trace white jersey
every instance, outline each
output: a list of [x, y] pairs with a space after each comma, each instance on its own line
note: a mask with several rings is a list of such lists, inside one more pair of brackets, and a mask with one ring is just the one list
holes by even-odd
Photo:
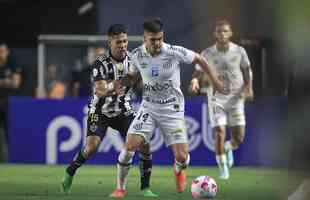
[[152, 57], [146, 50], [145, 45], [142, 45], [136, 49], [132, 52], [132, 62], [134, 67], [130, 68], [130, 71], [135, 73], [140, 72], [143, 82], [144, 87], [143, 92], [143, 99], [144, 103], [154, 105], [154, 104], [169, 105], [176, 105], [180, 111], [184, 111], [184, 97], [182, 92], [180, 88], [180, 63], [191, 64], [194, 60], [196, 53], [183, 47], [171, 45], [164, 43], [162, 47], [161, 52], [158, 56]]
[[[223, 94], [213, 90], [210, 86], [208, 93], [208, 100], [212, 102], [225, 108], [234, 107], [240, 105], [240, 103], [243, 103], [243, 99], [241, 98], [241, 94], [243, 90], [244, 86], [244, 82], [242, 73], [241, 68], [246, 68], [250, 66], [250, 62], [246, 52], [244, 48], [231, 42], [229, 44], [229, 48], [227, 52], [222, 52], [218, 51], [216, 45], [214, 45], [204, 50], [201, 54], [208, 62], [212, 68], [217, 73], [220, 78], [224, 83], [225, 90], [229, 93], [227, 95]], [[200, 69], [200, 67], [196, 65], [196, 69]]]

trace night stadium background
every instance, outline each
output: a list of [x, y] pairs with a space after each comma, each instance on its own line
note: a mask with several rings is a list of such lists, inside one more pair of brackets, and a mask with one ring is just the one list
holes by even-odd
[[[308, 24], [310, 3], [304, 0], [298, 2], [258, 0], [254, 1], [240, 0], [221, 0], [217, 1], [203, 0], [188, 1], [184, 0], [157, 1], [141, 0], [124, 1], [118, 0], [77, 1], [0, 0], [1, 29], [0, 39], [8, 45], [11, 51], [10, 58], [23, 68], [23, 81], [22, 88], [9, 98], [7, 139], [1, 128], [0, 141], [1, 150], [0, 171], [0, 200], [95, 199], [108, 199], [115, 185], [117, 157], [124, 141], [111, 129], [109, 137], [105, 138], [97, 154], [80, 169], [75, 179], [71, 196], [65, 196], [59, 191], [65, 165], [69, 163], [85, 142], [87, 107], [88, 95], [75, 95], [73, 90], [77, 72], [81, 72], [86, 68], [89, 54], [97, 47], [106, 47], [106, 41], [94, 39], [106, 34], [109, 25], [116, 23], [126, 24], [129, 28], [129, 35], [140, 38], [142, 34], [142, 23], [146, 17], [158, 16], [164, 21], [165, 42], [182, 46], [200, 52], [214, 42], [212, 32], [215, 20], [222, 18], [228, 19], [232, 24], [234, 35], [233, 41], [245, 47], [251, 61], [254, 77], [255, 101], [246, 104], [247, 130], [245, 142], [235, 153], [236, 167], [231, 170], [232, 175], [229, 181], [221, 181], [217, 179], [217, 169], [213, 150], [214, 140], [206, 114], [206, 98], [201, 96], [191, 96], [188, 92], [188, 87], [194, 67], [186, 64], [181, 69], [182, 90], [186, 98], [186, 119], [189, 137], [191, 160], [191, 164], [188, 170], [188, 183], [198, 175], [208, 175], [214, 177], [219, 185], [220, 190], [216, 199], [221, 200], [265, 199], [276, 200], [283, 200], [296, 189], [304, 177], [308, 176], [307, 171], [309, 164], [309, 102], [310, 74], [308, 50], [310, 46], [310, 29]], [[155, 166], [152, 177], [152, 189], [160, 194], [160, 199], [192, 199], [189, 188], [184, 194], [176, 194], [173, 181], [172, 164], [172, 152], [164, 146], [162, 136], [157, 132], [151, 141]], [[58, 99], [42, 98], [38, 91], [48, 86], [47, 74], [55, 66], [57, 77], [66, 87], [65, 98]], [[134, 167], [130, 174], [127, 199], [143, 199], [139, 194], [139, 181], [138, 168]], [[131, 50], [141, 43], [139, 39], [128, 42]], [[44, 70], [40, 71], [40, 63]], [[44, 56], [42, 57], [42, 43]]]

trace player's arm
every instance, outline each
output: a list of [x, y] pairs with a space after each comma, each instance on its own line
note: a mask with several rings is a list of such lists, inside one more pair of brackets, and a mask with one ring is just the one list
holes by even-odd
[[170, 48], [175, 56], [182, 62], [189, 64], [198, 64], [204, 72], [206, 72], [210, 80], [213, 85], [215, 90], [217, 90], [222, 93], [225, 93], [224, 88], [223, 82], [219, 80], [216, 74], [210, 67], [207, 62], [201, 55], [194, 52], [190, 50], [180, 46], [177, 46], [171, 45]]
[[245, 49], [241, 48], [241, 56], [242, 54], [241, 63], [241, 71], [243, 76], [244, 84], [244, 90], [243, 94], [245, 99], [248, 100], [253, 100], [254, 96], [253, 87], [253, 74], [251, 68], [250, 62], [246, 52]]
[[21, 86], [22, 81], [22, 77], [21, 72], [14, 72], [12, 75], [6, 78], [2, 79], [0, 79], [0, 86], [1, 88], [12, 89], [19, 89]]
[[192, 78], [190, 83], [189, 92], [195, 94], [199, 94], [200, 88], [201, 87], [199, 83], [202, 78], [202, 73], [204, 73], [200, 70], [196, 69], [195, 70], [192, 75]]
[[117, 95], [121, 94], [123, 92], [123, 88], [120, 80], [115, 80], [111, 81], [107, 80], [107, 69], [100, 60], [96, 60], [92, 66], [92, 74], [91, 74], [93, 78], [95, 87], [95, 93], [98, 97], [102, 97], [114, 95], [116, 94]]
[[242, 73], [244, 81], [244, 98], [248, 100], [253, 100], [254, 96], [253, 87], [252, 81], [253, 83], [253, 74], [250, 66], [245, 67], [241, 68]]
[[224, 88], [223, 82], [219, 80], [216, 74], [211, 68], [208, 64], [207, 62], [201, 55], [197, 54], [196, 53], [194, 60], [193, 59], [193, 64], [197, 64], [202, 68], [209, 78], [210, 81], [214, 87], [214, 88], [220, 92], [225, 93]]

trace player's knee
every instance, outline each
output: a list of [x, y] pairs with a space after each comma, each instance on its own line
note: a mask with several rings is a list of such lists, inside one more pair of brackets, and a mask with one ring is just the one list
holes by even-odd
[[97, 144], [91, 143], [92, 144], [87, 144], [84, 149], [84, 156], [88, 158], [97, 152], [98, 146]]
[[125, 149], [123, 149], [119, 155], [118, 160], [119, 163], [124, 164], [131, 164], [135, 153], [134, 151], [128, 151]]
[[126, 143], [125, 147], [126, 151], [130, 151], [133, 152], [137, 150], [137, 148], [135, 144], [130, 143]]

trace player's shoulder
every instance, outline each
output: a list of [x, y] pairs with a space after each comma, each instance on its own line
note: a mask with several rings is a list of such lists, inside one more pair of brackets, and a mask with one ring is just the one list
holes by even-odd
[[211, 56], [215, 54], [216, 54], [216, 47], [217, 46], [214, 45], [210, 46], [204, 49], [201, 53], [202, 56], [210, 56], [211, 54]]
[[140, 46], [132, 50], [129, 54], [130, 59], [135, 59], [145, 57], [147, 56], [147, 54], [144, 49], [144, 47], [145, 46], [141, 45]]
[[241, 53], [245, 52], [244, 46], [243, 48], [241, 45], [231, 42], [230, 43], [230, 48], [231, 50], [236, 52]]
[[164, 43], [163, 46], [166, 51], [164, 51], [168, 54], [174, 55], [179, 54], [183, 55], [181, 56], [185, 56], [187, 55], [187, 51], [186, 53], [187, 49], [184, 47], [179, 45], [175, 45]]
[[103, 54], [98, 57], [97, 58], [92, 65], [93, 68], [96, 68], [105, 67], [111, 63], [112, 63], [111, 56], [110, 58], [109, 54]]

